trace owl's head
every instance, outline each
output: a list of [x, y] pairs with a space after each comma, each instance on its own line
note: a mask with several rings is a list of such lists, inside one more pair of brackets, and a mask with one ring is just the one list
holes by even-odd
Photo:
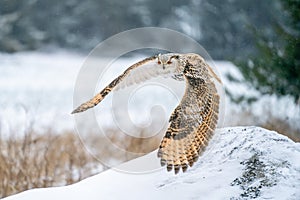
[[171, 72], [177, 72], [181, 71], [179, 69], [181, 65], [180, 62], [180, 56], [179, 54], [169, 53], [167, 54], [159, 54], [157, 57], [157, 63], [162, 69], [163, 70]]
[[174, 66], [174, 65], [178, 64], [179, 60], [179, 55], [177, 54], [170, 53], [166, 54], [159, 54], [157, 57], [157, 64], [161, 66], [162, 66], [163, 69], [169, 68]]

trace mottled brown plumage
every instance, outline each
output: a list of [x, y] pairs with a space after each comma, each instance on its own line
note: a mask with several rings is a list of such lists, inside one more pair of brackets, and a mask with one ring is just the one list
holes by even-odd
[[[178, 80], [185, 80], [186, 84], [186, 88], [185, 93], [180, 103], [172, 113], [169, 120], [169, 126], [158, 150], [158, 157], [160, 157], [162, 166], [166, 165], [169, 172], [173, 169], [177, 174], [181, 168], [184, 173], [190, 165], [190, 168], [205, 149], [217, 125], [219, 109], [219, 96], [214, 81], [222, 82], [201, 56], [192, 53], [188, 54], [171, 54], [159, 55], [148, 58], [137, 63], [128, 68], [125, 72], [113, 81], [91, 100], [83, 104], [73, 111], [72, 113], [82, 112], [96, 105], [111, 91], [119, 84], [128, 85], [141, 82], [154, 76], [162, 75], [164, 76], [169, 75]], [[141, 73], [144, 65], [145, 73], [141, 79]]]

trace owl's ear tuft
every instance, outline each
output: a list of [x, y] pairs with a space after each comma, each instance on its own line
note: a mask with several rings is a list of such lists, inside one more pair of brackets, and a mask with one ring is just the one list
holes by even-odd
[[179, 59], [179, 55], [173, 55], [171, 58]]

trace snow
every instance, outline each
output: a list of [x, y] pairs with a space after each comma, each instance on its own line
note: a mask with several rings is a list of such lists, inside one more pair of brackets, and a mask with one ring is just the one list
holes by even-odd
[[[58, 51], [54, 53], [32, 52], [27, 52], [11, 54], [0, 53], [0, 129], [2, 135], [21, 134], [25, 132], [30, 126], [38, 132], [48, 131], [49, 128], [54, 132], [60, 133], [66, 130], [72, 130], [75, 125], [73, 116], [70, 113], [74, 107], [79, 105], [73, 105], [73, 93], [77, 77], [79, 72], [86, 60], [87, 56], [69, 52]], [[116, 121], [120, 121], [117, 126], [130, 131], [132, 127], [126, 127], [129, 123], [118, 120], [128, 118], [135, 128], [146, 128], [152, 123], [153, 115], [158, 113], [161, 118], [158, 122], [166, 122], [169, 115], [177, 104], [183, 91], [182, 85], [173, 81], [171, 85], [166, 82], [156, 82], [152, 80], [141, 87], [132, 88], [131, 96], [116, 92], [114, 102], [112, 102], [112, 94], [99, 105], [93, 109], [97, 115], [97, 119], [99, 126], [109, 127], [116, 126]], [[262, 96], [255, 90], [243, 82], [243, 78], [237, 69], [232, 63], [225, 61], [214, 61], [211, 65], [215, 65], [220, 74], [225, 87], [235, 96], [244, 95], [250, 97], [255, 96], [258, 100], [250, 105], [243, 103], [233, 104], [227, 96], [225, 107], [224, 126], [245, 125], [259, 125], [264, 123], [271, 116], [287, 121], [291, 126], [300, 129], [300, 106], [295, 104], [290, 97], [279, 98], [274, 95], [268, 95]], [[99, 58], [95, 58], [88, 63], [95, 65], [96, 69], [106, 67], [104, 75], [100, 77], [99, 82], [96, 88], [96, 92], [103, 88], [107, 83], [113, 79], [130, 65], [146, 56], [138, 56], [136, 57], [124, 57], [113, 61], [109, 67], [100, 65], [104, 62]], [[252, 119], [247, 119], [244, 115], [242, 118], [240, 113], [251, 112], [253, 116]], [[235, 82], [229, 81], [227, 74], [229, 74], [241, 82]], [[124, 102], [128, 103], [125, 111]], [[155, 98], [158, 96], [163, 96], [163, 98]], [[87, 129], [90, 127], [86, 124]], [[112, 110], [112, 103], [114, 107]], [[81, 101], [87, 100], [86, 98]]]
[[13, 132], [18, 132], [22, 133], [33, 122], [34, 128], [39, 130], [52, 127], [55, 131], [60, 132], [65, 129], [71, 129], [74, 125], [69, 115], [69, 110], [72, 110], [72, 99], [73, 89], [76, 77], [84, 57], [64, 52], [50, 54], [35, 52], [25, 52], [27, 53], [7, 54], [0, 54], [0, 90], [1, 94], [0, 103], [0, 120], [2, 129], [2, 134], [10, 134]]
[[5, 198], [5, 200], [15, 200], [56, 199], [130, 199], [240, 199], [246, 198], [271, 199], [300, 199], [300, 144], [292, 141], [286, 137], [274, 132], [257, 127], [231, 127], [227, 128], [218, 129], [209, 144], [208, 148], [200, 158], [196, 164], [185, 173], [181, 172], [177, 175], [167, 172], [166, 169], [158, 166], [159, 161], [156, 157], [156, 152], [150, 153], [144, 156], [128, 162], [72, 185], [61, 187], [35, 189], [24, 192]]

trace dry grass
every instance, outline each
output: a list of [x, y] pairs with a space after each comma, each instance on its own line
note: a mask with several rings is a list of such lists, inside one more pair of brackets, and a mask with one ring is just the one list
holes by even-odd
[[[54, 134], [50, 132], [43, 134], [37, 134], [32, 131], [27, 131], [23, 137], [13, 137], [8, 138], [0, 137], [0, 198], [1, 198], [33, 188], [57, 186], [72, 184], [101, 171], [107, 168], [87, 152], [83, 146], [79, 138], [76, 134], [70, 132], [66, 132], [62, 134]], [[127, 137], [120, 138], [119, 133], [114, 130], [108, 130], [112, 141], [117, 144], [120, 144], [125, 151], [115, 152], [115, 149], [111, 148], [111, 144], [105, 144], [105, 140], [101, 137], [96, 135], [90, 138], [98, 149], [98, 153], [102, 156], [106, 156], [108, 159], [112, 156], [116, 159], [123, 161], [129, 160], [137, 156], [132, 156], [129, 152], [138, 152], [144, 154], [157, 148], [160, 138], [145, 139], [125, 138]]]
[[1, 188], [0, 197], [4, 197], [13, 194], [32, 188], [56, 186], [70, 184], [78, 181], [88, 176], [90, 176], [97, 163], [89, 156], [83, 148], [79, 140], [71, 133], [65, 133], [60, 135], [56, 135], [49, 133], [43, 135], [39, 135], [32, 132], [27, 132], [23, 138], [11, 137], [7, 139], [0, 139], [1, 152], [0, 153], [0, 190]]
[[237, 111], [230, 113], [230, 117], [225, 118], [225, 126], [258, 126], [271, 130], [275, 131], [290, 138], [291, 139], [296, 142], [300, 142], [300, 132], [299, 128], [294, 127], [288, 120], [284, 120], [272, 115], [272, 113], [268, 111], [266, 111], [266, 115], [268, 116], [268, 119], [264, 121], [261, 121], [261, 119], [253, 114], [251, 111], [247, 110], [237, 112]]
[[[89, 146], [89, 149], [92, 149], [95, 157], [100, 159], [104, 163], [109, 165], [111, 159], [114, 159], [116, 161], [114, 165], [117, 163], [121, 163], [141, 156], [146, 154], [158, 148], [159, 145], [164, 133], [160, 132], [159, 134], [154, 136], [155, 137], [143, 138], [143, 137], [150, 134], [145, 134], [145, 130], [136, 130], [136, 137], [129, 136], [118, 130], [112, 129], [107, 129], [106, 132], [106, 136], [98, 136], [94, 134], [88, 137], [85, 141], [86, 146]], [[106, 139], [103, 138], [106, 137]]]
[[293, 128], [287, 121], [273, 117], [274, 118], [268, 118], [270, 119], [263, 124], [261, 124], [261, 127], [271, 130], [273, 130], [279, 133], [288, 137], [294, 141], [296, 142], [300, 142], [300, 130]]

